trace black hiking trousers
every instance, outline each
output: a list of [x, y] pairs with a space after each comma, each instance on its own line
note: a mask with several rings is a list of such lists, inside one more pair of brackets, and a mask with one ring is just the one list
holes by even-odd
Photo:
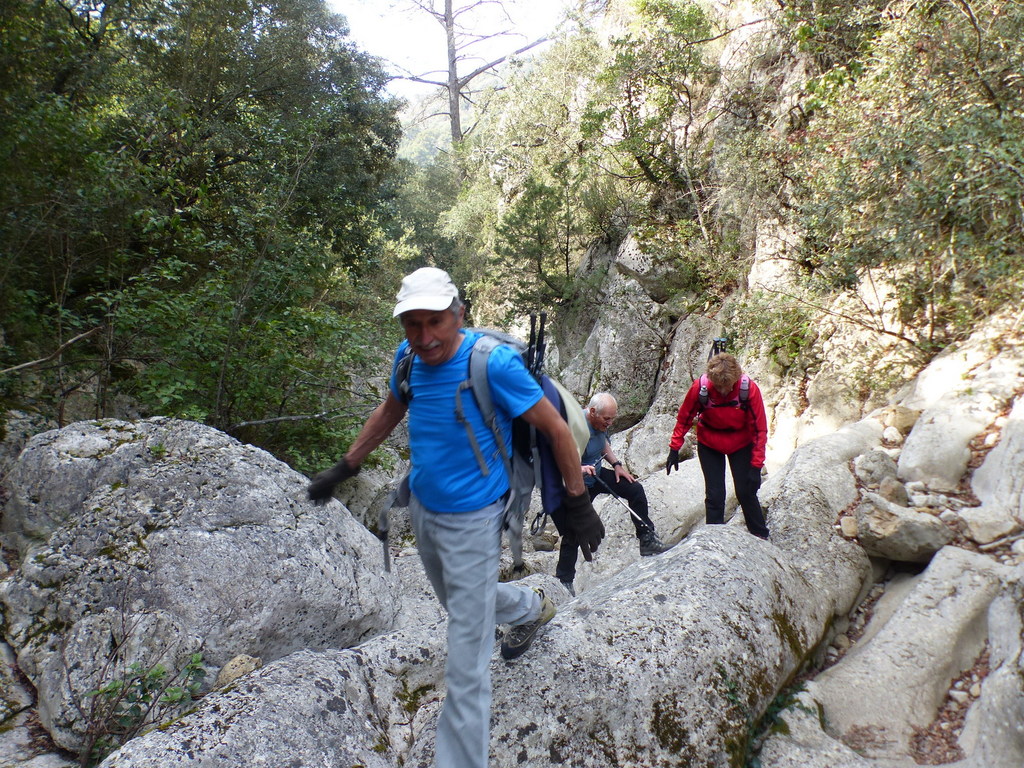
[[[614, 470], [602, 467], [598, 471], [598, 477], [641, 518], [642, 522], [629, 515], [639, 539], [641, 532], [654, 527], [650, 520], [648, 501], [643, 487], [639, 481], [631, 482], [617, 479]], [[578, 542], [573, 532], [569, 530], [564, 509], [560, 507], [550, 514], [561, 538], [559, 556], [555, 574], [560, 581], [570, 583], [574, 581], [579, 552]], [[587, 488], [592, 502], [598, 495], [609, 493], [598, 481]]]
[[750, 463], [753, 449], [752, 443], [730, 454], [724, 454], [698, 442], [697, 452], [705, 483], [706, 524], [723, 524], [726, 498], [725, 465], [728, 460], [737, 499], [741, 508], [748, 531], [758, 537], [768, 539], [769, 532], [757, 494], [760, 484], [760, 469], [751, 467]]

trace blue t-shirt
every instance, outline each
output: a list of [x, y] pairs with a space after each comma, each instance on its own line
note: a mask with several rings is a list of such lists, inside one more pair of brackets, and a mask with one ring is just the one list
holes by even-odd
[[[415, 356], [412, 361], [409, 382], [413, 397], [409, 404], [408, 427], [412, 466], [409, 486], [426, 508], [436, 512], [466, 512], [478, 510], [496, 501], [508, 491], [509, 485], [502, 458], [492, 431], [484, 422], [470, 388], [461, 391], [462, 410], [470, 424], [490, 472], [484, 477], [463, 425], [456, 419], [456, 400], [458, 385], [469, 378], [469, 360], [474, 343], [481, 334], [463, 331], [464, 338], [456, 354], [442, 365], [427, 365]], [[527, 370], [520, 356], [510, 348], [498, 345], [488, 357], [488, 377], [493, 401], [506, 444], [511, 451], [512, 420], [534, 406], [543, 396], [543, 391]], [[406, 353], [408, 342], [404, 340], [396, 352], [390, 383], [392, 393], [401, 401], [395, 377], [398, 362]]]
[[[606, 444], [608, 440], [606, 432], [596, 430], [594, 426], [587, 420], [588, 427], [590, 432], [590, 438], [585, 448], [581, 457], [581, 465], [591, 464], [596, 469], [600, 469], [600, 467]], [[585, 473], [583, 477], [586, 486], [590, 488], [596, 481], [596, 477]]]

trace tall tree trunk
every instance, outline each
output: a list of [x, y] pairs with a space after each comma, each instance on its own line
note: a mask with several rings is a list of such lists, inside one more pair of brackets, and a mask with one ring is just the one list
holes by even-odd
[[461, 126], [460, 101], [460, 86], [457, 69], [457, 53], [455, 37], [455, 26], [452, 0], [445, 0], [445, 27], [447, 43], [448, 71], [448, 94], [451, 134], [453, 146], [458, 144], [463, 138]]

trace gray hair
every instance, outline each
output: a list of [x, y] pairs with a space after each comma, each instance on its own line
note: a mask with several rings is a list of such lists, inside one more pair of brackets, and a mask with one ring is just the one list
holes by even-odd
[[593, 395], [587, 407], [602, 413], [609, 407], [617, 407], [617, 403], [614, 397], [609, 392], [598, 392]]

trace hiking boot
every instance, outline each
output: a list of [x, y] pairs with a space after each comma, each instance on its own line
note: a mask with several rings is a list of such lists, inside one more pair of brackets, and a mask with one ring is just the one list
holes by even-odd
[[664, 552], [667, 548], [653, 528], [649, 528], [638, 534], [640, 555], [643, 557], [655, 555]]
[[538, 618], [524, 624], [511, 626], [507, 632], [500, 648], [501, 656], [508, 661], [520, 656], [528, 650], [539, 630], [554, 617], [557, 611], [555, 604], [544, 595], [543, 591], [538, 589], [537, 591], [541, 599], [540, 614]]
[[571, 596], [575, 597], [576, 595], [573, 582], [571, 581], [560, 581], [561, 585], [568, 591]]

